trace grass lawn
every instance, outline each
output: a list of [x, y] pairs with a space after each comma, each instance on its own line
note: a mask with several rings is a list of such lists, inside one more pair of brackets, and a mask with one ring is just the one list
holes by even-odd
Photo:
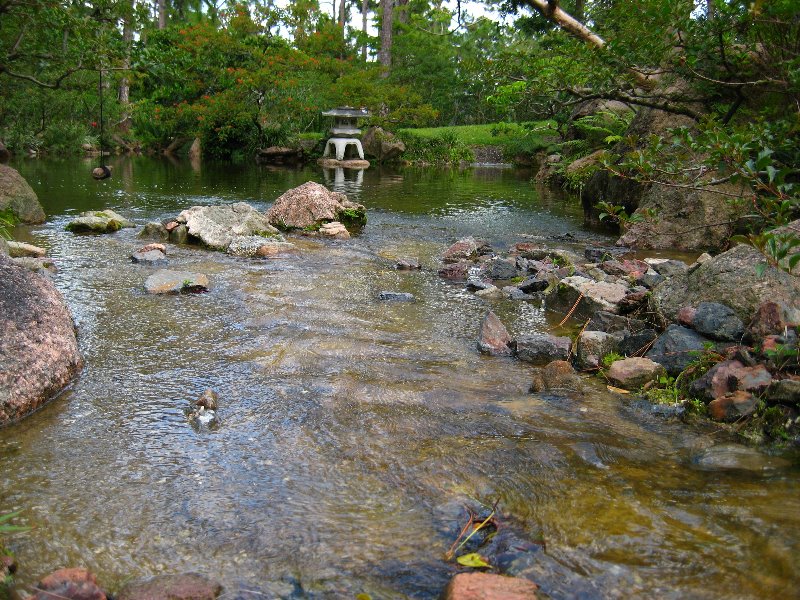
[[490, 145], [498, 145], [503, 146], [533, 133], [539, 137], [555, 135], [555, 130], [552, 121], [527, 122], [525, 126], [515, 123], [499, 123], [479, 125], [472, 125], [410, 129], [402, 129], [401, 132], [407, 132], [422, 138], [428, 139], [438, 137], [447, 132], [452, 132], [460, 141], [469, 146]]

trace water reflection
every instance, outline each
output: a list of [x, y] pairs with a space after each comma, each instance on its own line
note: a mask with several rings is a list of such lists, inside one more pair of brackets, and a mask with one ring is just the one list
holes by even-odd
[[333, 168], [323, 168], [324, 182], [327, 187], [333, 191], [339, 192], [355, 196], [359, 196], [364, 180], [364, 173], [365, 169], [361, 168], [357, 169], [335, 167]]

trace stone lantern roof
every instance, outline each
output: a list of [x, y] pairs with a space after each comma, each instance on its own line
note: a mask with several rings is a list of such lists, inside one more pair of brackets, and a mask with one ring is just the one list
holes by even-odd
[[365, 108], [355, 108], [346, 106], [344, 107], [339, 107], [320, 113], [324, 116], [351, 118], [363, 118], [371, 116], [371, 113]]

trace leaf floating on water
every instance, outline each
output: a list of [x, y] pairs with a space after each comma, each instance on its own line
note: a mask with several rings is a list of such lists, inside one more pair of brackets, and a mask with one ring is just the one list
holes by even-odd
[[456, 559], [459, 564], [463, 566], [475, 568], [483, 568], [491, 566], [484, 558], [477, 553], [468, 553], [470, 554], [461, 555]]
[[372, 600], [371, 596], [369, 594], [365, 593], [361, 593], [357, 595], [356, 594], [355, 600]]
[[609, 391], [614, 393], [623, 394], [628, 394], [631, 393], [627, 390], [613, 386], [609, 385], [607, 385], [608, 392]]

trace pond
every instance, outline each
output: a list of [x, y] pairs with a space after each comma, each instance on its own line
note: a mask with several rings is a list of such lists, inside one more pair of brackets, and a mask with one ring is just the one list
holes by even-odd
[[[366, 171], [361, 180], [316, 169], [282, 170], [250, 165], [196, 164], [144, 158], [114, 159], [114, 178], [100, 183], [90, 180], [87, 160], [20, 161], [15, 165], [36, 190], [49, 216], [47, 224], [17, 230], [20, 237], [46, 247], [60, 269], [53, 277], [75, 317], [86, 366], [78, 380], [55, 401], [14, 427], [0, 430], [0, 512], [21, 508], [34, 530], [7, 540], [19, 559], [22, 587], [60, 566], [87, 566], [110, 591], [131, 579], [195, 570], [222, 581], [231, 597], [320, 598], [436, 598], [456, 569], [442, 558], [466, 520], [465, 506], [496, 505], [525, 537], [546, 543], [533, 559], [537, 582], [551, 598], [754, 598], [794, 596], [800, 584], [800, 474], [796, 467], [749, 471], [702, 470], [695, 459], [715, 439], [653, 412], [647, 405], [608, 394], [599, 380], [587, 397], [529, 394], [532, 367], [512, 359], [480, 356], [475, 346], [480, 319], [492, 307], [514, 334], [549, 331], [560, 319], [535, 302], [485, 301], [436, 275], [438, 255], [464, 234], [479, 236], [501, 249], [522, 240], [581, 250], [587, 243], [611, 241], [583, 227], [579, 200], [532, 185], [529, 174], [506, 169]], [[310, 179], [322, 182], [367, 206], [369, 222], [360, 235], [341, 243], [299, 238], [300, 254], [271, 260], [238, 259], [192, 247], [169, 247], [170, 266], [209, 274], [211, 293], [177, 297], [148, 297], [142, 283], [153, 268], [130, 263], [129, 254], [143, 244], [132, 229], [101, 237], [71, 235], [63, 227], [76, 212], [110, 207], [140, 224], [173, 216], [188, 206], [246, 201], [264, 211], [279, 194]], [[219, 392], [221, 427], [211, 431], [193, 430], [183, 411], [207, 387]], [[376, 300], [379, 290], [413, 292], [416, 303], [390, 304]], [[393, 260], [417, 256], [425, 269], [419, 272], [397, 272]]]

